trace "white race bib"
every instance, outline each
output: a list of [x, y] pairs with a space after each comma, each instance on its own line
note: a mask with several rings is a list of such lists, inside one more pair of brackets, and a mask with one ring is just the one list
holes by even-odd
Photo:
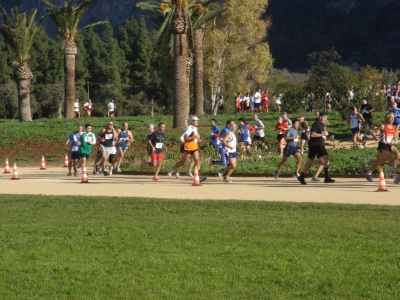
[[156, 143], [156, 144], [155, 148], [158, 149], [162, 149], [163, 147], [163, 143]]

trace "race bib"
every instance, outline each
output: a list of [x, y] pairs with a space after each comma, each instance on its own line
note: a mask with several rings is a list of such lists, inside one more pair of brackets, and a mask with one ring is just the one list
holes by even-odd
[[298, 142], [298, 138], [295, 138], [293, 141], [297, 143]]
[[393, 139], [393, 135], [389, 135], [391, 136], [387, 136], [386, 139], [387, 144], [391, 144]]
[[350, 124], [351, 128], [357, 128], [358, 126], [358, 120], [356, 119], [350, 119]]
[[156, 144], [155, 148], [158, 149], [162, 149], [163, 147], [163, 143], [156, 143]]
[[105, 134], [105, 139], [108, 140], [112, 139], [113, 138], [113, 134], [107, 134], [109, 133]]
[[74, 152], [77, 152], [79, 150], [79, 146], [73, 146], [71, 150]]

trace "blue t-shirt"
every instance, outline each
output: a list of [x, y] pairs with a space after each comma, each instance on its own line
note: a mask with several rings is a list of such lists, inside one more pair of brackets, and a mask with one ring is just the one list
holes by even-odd
[[[293, 128], [289, 128], [286, 133], [285, 137], [293, 137], [298, 136], [298, 134], [297, 130]], [[297, 145], [297, 139], [296, 141], [292, 140], [288, 140], [286, 141], [288, 146], [292, 146], [296, 147]]]
[[211, 133], [210, 140], [210, 144], [215, 145], [219, 144], [219, 140], [220, 130], [218, 126], [217, 125], [213, 125], [211, 128], [210, 135]]
[[72, 143], [70, 150], [72, 152], [79, 152], [79, 145], [80, 144], [76, 143], [80, 141], [80, 137], [82, 133], [83, 132], [73, 132], [68, 136], [68, 140], [73, 142]]

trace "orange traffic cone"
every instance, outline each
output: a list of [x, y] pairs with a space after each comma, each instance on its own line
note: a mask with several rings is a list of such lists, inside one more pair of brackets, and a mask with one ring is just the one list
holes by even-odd
[[201, 186], [199, 175], [198, 170], [196, 165], [194, 168], [194, 175], [193, 182], [192, 186]]
[[387, 191], [386, 186], [383, 170], [384, 169], [380, 168], [379, 181], [378, 189], [377, 192], [388, 192], [388, 189]]
[[68, 155], [66, 152], [65, 156], [64, 165], [63, 167], [68, 167], [69, 163], [68, 159]]
[[46, 169], [45, 160], [44, 156], [42, 156], [41, 161], [40, 170], [45, 170]]
[[81, 183], [89, 183], [88, 178], [86, 167], [86, 165], [84, 164], [82, 164], [82, 178]]
[[14, 163], [13, 172], [11, 180], [18, 180], [21, 178], [18, 178], [18, 174], [17, 167], [16, 163]]
[[2, 173], [10, 173], [9, 163], [8, 158], [6, 158], [4, 172]]

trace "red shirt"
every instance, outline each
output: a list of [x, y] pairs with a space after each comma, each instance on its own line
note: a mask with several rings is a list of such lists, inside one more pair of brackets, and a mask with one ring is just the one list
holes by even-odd
[[283, 122], [282, 123], [278, 123], [276, 126], [276, 130], [279, 131], [281, 132], [277, 134], [281, 134], [285, 135], [288, 128], [287, 123]]

